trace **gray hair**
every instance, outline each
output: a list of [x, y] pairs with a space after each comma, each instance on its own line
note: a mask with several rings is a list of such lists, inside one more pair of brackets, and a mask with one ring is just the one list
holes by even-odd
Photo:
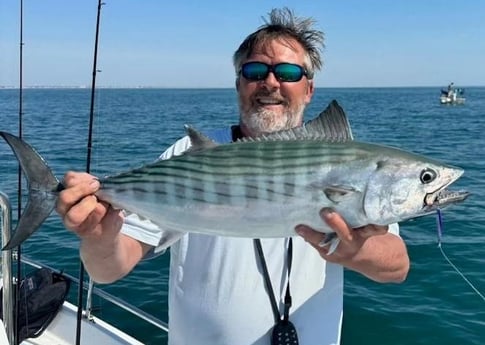
[[258, 28], [258, 30], [247, 36], [233, 55], [233, 62], [236, 72], [239, 73], [243, 61], [252, 55], [254, 49], [259, 46], [274, 40], [282, 39], [287, 41], [292, 39], [301, 44], [305, 52], [305, 67], [308, 73], [308, 79], [312, 79], [314, 74], [315, 70], [320, 70], [323, 64], [321, 56], [324, 46], [324, 32], [311, 28], [315, 23], [314, 18], [301, 18], [294, 15], [293, 11], [285, 7], [281, 9], [272, 9], [269, 15], [269, 21], [263, 17], [264, 24]]

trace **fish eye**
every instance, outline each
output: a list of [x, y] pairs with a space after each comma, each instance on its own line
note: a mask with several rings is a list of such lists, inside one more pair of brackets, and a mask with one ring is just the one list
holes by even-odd
[[427, 184], [430, 183], [436, 179], [437, 175], [437, 173], [433, 170], [428, 168], [423, 170], [420, 175], [420, 180], [423, 184]]

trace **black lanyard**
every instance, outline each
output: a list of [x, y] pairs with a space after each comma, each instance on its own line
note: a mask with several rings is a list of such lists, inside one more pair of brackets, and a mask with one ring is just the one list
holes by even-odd
[[254, 244], [259, 258], [260, 258], [266, 289], [269, 296], [275, 320], [275, 326], [272, 333], [271, 344], [291, 344], [298, 345], [298, 339], [295, 327], [289, 320], [289, 312], [292, 302], [290, 292], [290, 277], [292, 258], [292, 238], [289, 238], [287, 256], [287, 284], [284, 302], [284, 309], [283, 318], [280, 314], [274, 293], [269, 274], [263, 252], [260, 239], [254, 239]]
[[[282, 320], [280, 315], [269, 274], [263, 252], [260, 239], [254, 239], [254, 244], [261, 262], [266, 289], [268, 293], [273, 311], [276, 323]], [[289, 284], [291, 268], [292, 256], [292, 239], [290, 238], [288, 243], [287, 264], [288, 279], [285, 297], [285, 305], [284, 309], [283, 320], [288, 321], [289, 314], [289, 310], [291, 306], [290, 284]]]

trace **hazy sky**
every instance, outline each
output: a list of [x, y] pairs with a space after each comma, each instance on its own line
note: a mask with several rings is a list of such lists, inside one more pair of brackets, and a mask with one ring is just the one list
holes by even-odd
[[[274, 7], [289, 6], [297, 15], [314, 17], [326, 35], [326, 48], [324, 52], [324, 68], [316, 77], [316, 85], [323, 87], [380, 86], [444, 86], [453, 80], [457, 86], [485, 85], [485, 0], [450, 1], [441, 0], [347, 0], [238, 1], [154, 0], [107, 0], [102, 9], [97, 68], [103, 71], [97, 75], [97, 85], [126, 87], [141, 86], [176, 87], [233, 87], [235, 75], [231, 60], [234, 51], [245, 37], [263, 23], [262, 18]], [[23, 62], [24, 86], [57, 85], [61, 86], [90, 85], [92, 73], [97, 1], [24, 0]], [[0, 0], [0, 85], [19, 86], [19, 1]]]

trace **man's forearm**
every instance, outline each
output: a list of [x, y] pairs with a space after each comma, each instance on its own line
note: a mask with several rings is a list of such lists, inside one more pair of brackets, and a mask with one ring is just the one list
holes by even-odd
[[136, 264], [144, 256], [144, 249], [143, 245], [134, 239], [120, 233], [116, 238], [108, 242], [97, 239], [90, 238], [82, 239], [80, 247], [80, 255], [86, 269], [93, 280], [99, 283], [111, 283], [123, 277], [131, 271]]

